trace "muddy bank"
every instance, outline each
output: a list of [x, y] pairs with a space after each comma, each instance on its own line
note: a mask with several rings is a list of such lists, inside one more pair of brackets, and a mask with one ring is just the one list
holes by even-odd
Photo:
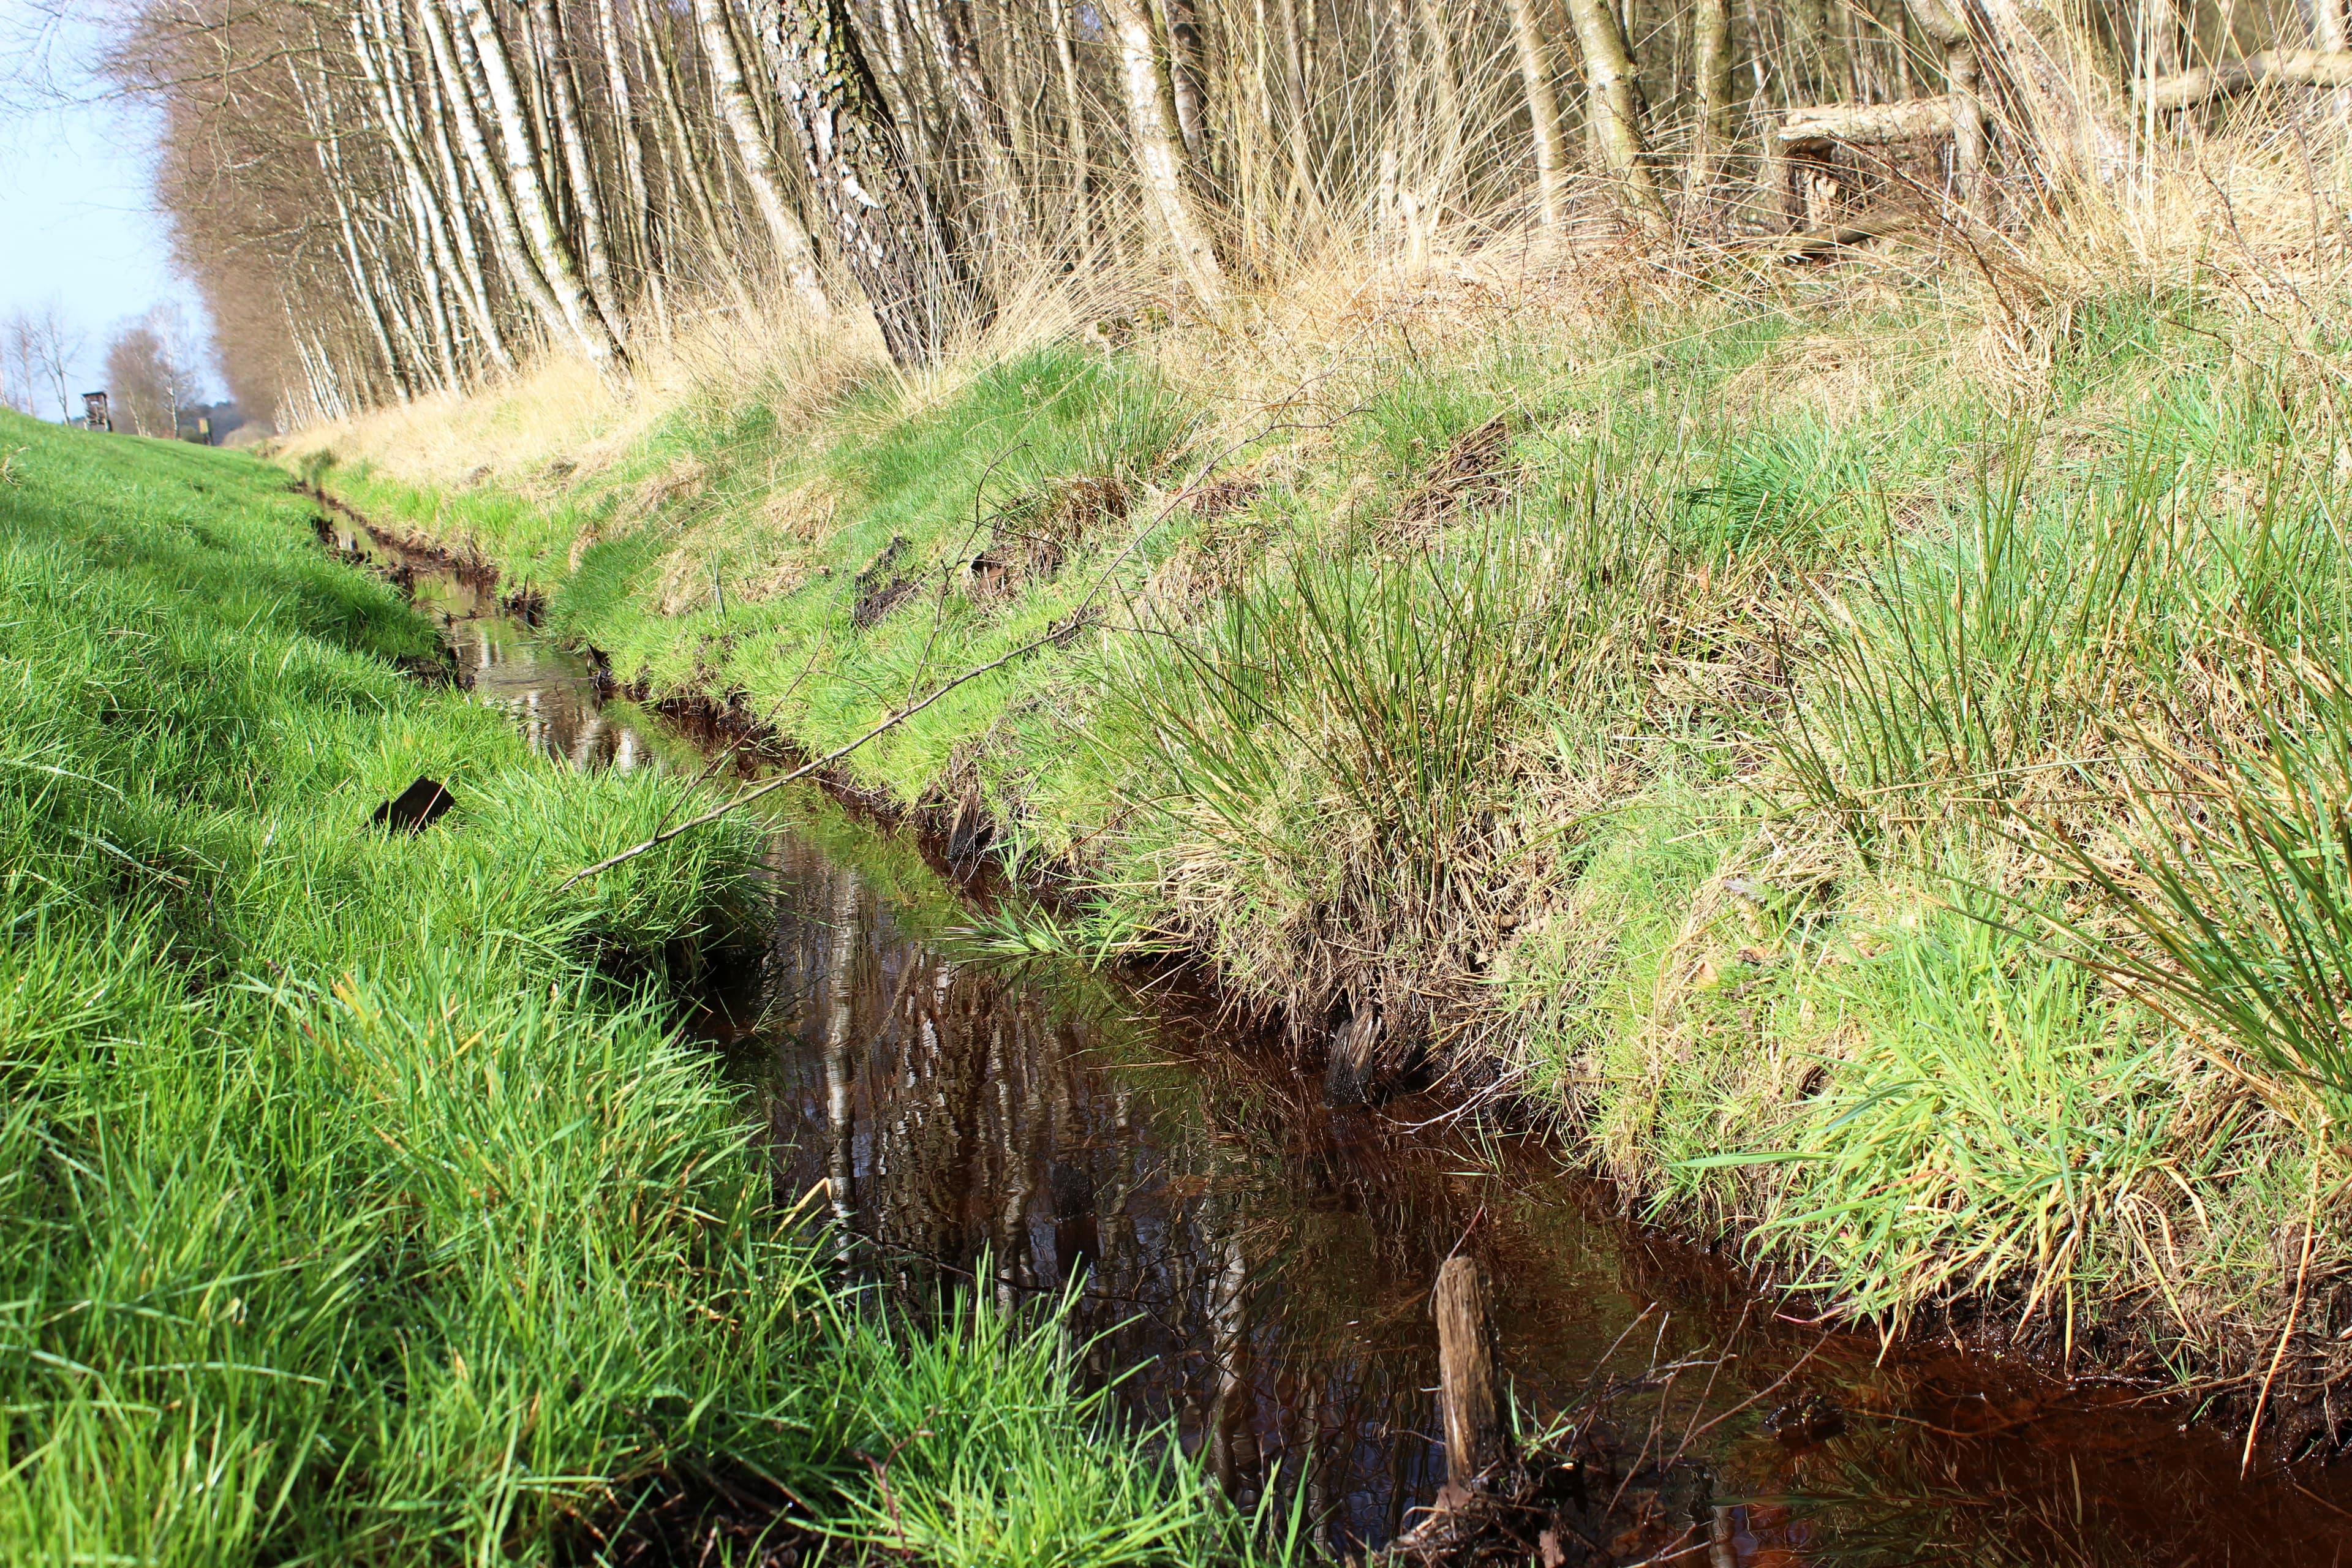
[[[1576, 1561], [1636, 1563], [1703, 1524], [1709, 1563], [2089, 1562], [2124, 1563], [2332, 1561], [2352, 1521], [2343, 1478], [2317, 1465], [2240, 1478], [2238, 1446], [2163, 1388], [2054, 1378], [2034, 1363], [1923, 1336], [1897, 1348], [1823, 1325], [1726, 1258], [1626, 1222], [1622, 1194], [1568, 1171], [1547, 1144], [1423, 1090], [1336, 1105], [1321, 1065], [1184, 985], [990, 959], [956, 933], [967, 918], [947, 848], [960, 804], [899, 812], [896, 827], [788, 791], [773, 822], [758, 945], [709, 975], [689, 1027], [726, 1056], [767, 1127], [780, 1207], [816, 1195], [839, 1227], [841, 1268], [919, 1313], [946, 1288], [1034, 1303], [1076, 1289], [1075, 1339], [1136, 1420], [1166, 1420], [1238, 1498], [1302, 1498], [1334, 1556], [1399, 1542], [1424, 1561], [1501, 1561], [1591, 1504], [1546, 1463], [1471, 1541], [1421, 1522], [1444, 1476], [1428, 1291], [1443, 1259], [1467, 1251], [1495, 1281], [1502, 1368], [1532, 1428], [1560, 1422], [1547, 1448], [1654, 1508]], [[544, 753], [580, 766], [630, 766], [759, 767], [759, 735], [734, 704], [690, 710], [683, 733], [607, 706], [609, 676], [491, 611], [496, 597], [476, 589], [473, 612], [446, 611], [463, 679], [513, 715]]]

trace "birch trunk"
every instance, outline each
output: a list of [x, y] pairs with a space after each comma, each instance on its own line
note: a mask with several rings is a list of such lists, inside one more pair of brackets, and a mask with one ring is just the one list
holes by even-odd
[[1954, 140], [1953, 201], [1979, 222], [1990, 220], [1990, 191], [1985, 176], [1986, 121], [1981, 95], [1980, 70], [1975, 43], [1963, 14], [1945, 0], [1907, 0], [1909, 14], [1943, 50], [1948, 89], [1951, 100]]
[[1729, 0], [1696, 0], [1693, 16], [1694, 83], [1697, 109], [1688, 187], [1694, 198], [1703, 198], [1713, 184], [1716, 170], [1730, 143], [1734, 53]]
[[553, 0], [532, 0], [549, 85], [549, 98], [568, 182], [577, 214], [590, 294], [617, 343], [626, 340], [626, 325], [614, 282], [608, 227], [577, 100], [576, 85]]
[[2047, 181], [2059, 185], [2079, 182], [2109, 184], [2128, 167], [2131, 153], [2124, 107], [2097, 55], [2095, 44], [2065, 10], [2065, 0], [1980, 0], [1981, 12], [1997, 51], [1997, 63], [2009, 80], [2025, 122], [2017, 128], [2035, 146]]
[[1416, 0], [1417, 19], [1429, 48], [1429, 70], [1434, 85], [1439, 133], [1444, 144], [1440, 165], [1450, 178], [1465, 126], [1459, 74], [1453, 47], [1453, 32], [1456, 21], [1447, 14], [1445, 0]]
[[2352, 50], [2276, 49], [2262, 51], [2209, 68], [2200, 67], [2150, 85], [2147, 96], [2154, 108], [2165, 110], [2178, 110], [2249, 89], [2263, 81], [2278, 81], [2310, 87], [2342, 89], [2352, 86]]
[[1147, 199], [1175, 248], [1180, 266], [1192, 292], [1202, 304], [1214, 309], [1223, 302], [1227, 282], [1193, 195], [1177, 129], [1172, 89], [1154, 24], [1142, 0], [1107, 0], [1118, 42], [1130, 127]]
[[653, 217], [637, 114], [617, 0], [597, 0], [597, 21], [600, 49], [626, 199], [626, 221], [622, 225], [628, 237], [631, 263], [643, 288], [646, 276], [653, 272]]
[[605, 321], [585, 287], [579, 262], [560, 226], [531, 136], [523, 99], [504, 38], [485, 0], [456, 0], [473, 47], [469, 57], [460, 45], [461, 61], [468, 69], [469, 86], [482, 91], [499, 129], [509, 195], [534, 259], [570, 330], [569, 334], [599, 371], [625, 376], [627, 359], [611, 323]]
[[494, 243], [509, 282], [530, 301], [550, 340], [561, 341], [572, 335], [562, 304], [541, 272], [523, 236], [512, 199], [482, 127], [461, 30], [449, 26], [438, 8], [445, 0], [425, 0], [421, 6], [428, 42], [476, 187], [490, 217]]
[[1614, 182], [1620, 205], [1641, 227], [1662, 227], [1665, 210], [1647, 164], [1641, 96], [1634, 67], [1611, 0], [1568, 0], [1572, 21], [1586, 68], [1590, 120], [1602, 163]]
[[[331, 85], [322, 73], [315, 88], [304, 81], [299, 65], [289, 57], [287, 69], [312, 139], [313, 152], [333, 204], [341, 260], [354, 297], [402, 403], [410, 400], [412, 386], [391, 331], [378, 288], [367, 273], [358, 231], [345, 192], [350, 188], [342, 169], [340, 132], [332, 110]], [[323, 58], [324, 48], [317, 45], [314, 33], [314, 54]]]
[[1286, 135], [1292, 165], [1291, 184], [1293, 200], [1302, 196], [1319, 205], [1322, 184], [1313, 145], [1307, 61], [1297, 11], [1298, 0], [1279, 0], [1282, 37], [1281, 56], [1287, 121]]
[[821, 321], [833, 312], [811, 237], [796, 215], [792, 212], [778, 184], [771, 143], [756, 112], [735, 41], [718, 0], [693, 0], [705, 51], [710, 61], [721, 113], [731, 132], [746, 181], [772, 239], [784, 279], [805, 310]]
[[349, 24], [356, 56], [387, 141], [395, 154], [415, 233], [414, 240], [428, 295], [440, 323], [436, 344], [446, 381], [454, 386], [462, 379], [455, 358], [459, 342], [448, 308], [447, 292], [457, 291], [487, 348], [493, 335], [487, 310], [461, 283], [459, 264], [447, 233], [449, 219], [446, 203], [428, 177], [416, 142], [415, 120], [395, 87], [391, 42], [383, 34], [380, 9], [372, 5], [364, 15], [354, 14]]
[[1206, 123], [1206, 93], [1200, 26], [1193, 0], [1164, 0], [1168, 38], [1169, 75], [1177, 127], [1188, 156], [1196, 170], [1208, 167], [1210, 150]]
[[664, 163], [668, 179], [686, 193], [687, 202], [704, 229], [708, 259], [726, 284], [747, 318], [755, 308], [740, 271], [730, 260], [736, 243], [719, 218], [724, 198], [711, 187], [709, 166], [697, 154], [690, 123], [684, 110], [685, 93], [677, 73], [675, 49], [664, 47], [664, 33], [655, 32], [650, 71], [663, 111], [664, 140], [668, 152]]
[[[462, 170], [448, 133], [455, 116], [444, 89], [447, 75], [438, 63], [428, 32], [428, 57], [425, 64], [424, 120], [430, 129], [454, 245], [459, 257], [468, 305], [493, 360], [504, 370], [512, 371], [516, 363], [494, 301]], [[435, 25], [428, 2], [423, 6], [428, 29]]]
[[928, 363], [944, 349], [959, 307], [970, 303], [970, 292], [944, 223], [908, 159], [855, 31], [845, 0], [767, 0], [766, 25], [780, 92], [800, 142], [818, 204], [826, 216], [842, 255], [871, 303], [887, 346], [896, 363], [912, 367]]
[[967, 0], [911, 0], [914, 12], [930, 34], [938, 68], [961, 118], [971, 129], [972, 147], [981, 165], [989, 238], [993, 243], [1015, 242], [1028, 237], [1028, 223], [1007, 121], [986, 80], [972, 41]]
[[1843, 100], [1852, 93], [1851, 59], [1837, 21], [1837, 10], [1826, 0], [1790, 0], [1789, 12], [1797, 23], [1816, 69], [1811, 74], [1818, 98]]
[[1540, 218], [1546, 227], [1559, 227], [1567, 219], [1567, 154], [1554, 81], [1551, 49], [1535, 13], [1533, 0], [1507, 0], [1524, 93], [1531, 122]]
[[1087, 120], [1069, 24], [1068, 0], [1046, 0], [1063, 99], [1068, 156], [1073, 172], [1073, 185], [1079, 201], [1081, 222], [1091, 227], [1090, 198], [1092, 183], [1091, 154]]

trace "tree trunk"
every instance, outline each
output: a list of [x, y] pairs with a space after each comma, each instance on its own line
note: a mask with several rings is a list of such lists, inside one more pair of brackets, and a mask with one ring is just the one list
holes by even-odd
[[1323, 189], [1313, 141], [1307, 50], [1297, 10], [1298, 0], [1277, 0], [1281, 16], [1283, 76], [1287, 142], [1292, 169], [1290, 184], [1294, 201], [1301, 197], [1319, 206]]
[[912, 0], [914, 10], [930, 35], [938, 69], [955, 102], [958, 114], [970, 129], [972, 147], [981, 165], [987, 241], [992, 245], [1024, 242], [1029, 234], [1025, 204], [1007, 121], [988, 84], [972, 41], [970, 13], [966, 0]]
[[441, 49], [431, 42], [431, 30], [439, 25], [427, 5], [419, 6], [426, 18], [429, 53], [423, 68], [425, 84], [424, 118], [431, 132], [445, 204], [470, 308], [492, 357], [501, 369], [512, 372], [516, 363], [493, 299], [463, 172], [448, 132], [457, 116], [446, 89], [451, 79], [439, 61]]
[[2153, 107], [2160, 110], [2176, 110], [2249, 89], [2263, 81], [2279, 81], [2300, 86], [2339, 89], [2352, 86], [2352, 50], [2278, 49], [2263, 51], [2213, 66], [2197, 68], [2151, 84], [2147, 96]]
[[[372, 5], [364, 15], [354, 14], [350, 24], [357, 58], [401, 170], [415, 226], [420, 266], [425, 269], [428, 292], [439, 315], [447, 315], [446, 290], [455, 290], [490, 357], [503, 369], [513, 368], [486, 298], [467, 276], [451, 238], [450, 202], [433, 184], [417, 143], [415, 114], [395, 75], [394, 44], [384, 30], [381, 8]], [[460, 345], [452, 322], [443, 327], [445, 371], [454, 384], [457, 377], [454, 356]]]
[[[2139, 10], [2145, 71], [2152, 77], [2160, 78], [2176, 74], [2183, 68], [2182, 47], [2185, 35], [2179, 0], [2144, 0]], [[2316, 0], [2319, 12], [2335, 12], [2340, 0]], [[2341, 37], [2335, 42], [2318, 40], [2323, 47], [2343, 47]]]
[[460, 51], [460, 30], [448, 26], [438, 7], [443, 0], [425, 0], [419, 7], [445, 100], [479, 195], [490, 217], [494, 248], [499, 252], [502, 273], [516, 290], [529, 300], [550, 339], [567, 338], [572, 332], [561, 304], [544, 279], [525, 241], [507, 188], [480, 123], [473, 90]]
[[1954, 140], [1953, 198], [1957, 205], [1980, 222], [1990, 221], [1990, 192], [1985, 174], [1986, 121], [1981, 95], [1980, 69], [1975, 44], [1964, 16], [1945, 0], [1906, 0], [1910, 15], [1943, 50]]
[[1110, 19], [1117, 34], [1132, 138], [1148, 202], [1174, 247], [1181, 271], [1196, 299], [1212, 309], [1223, 303], [1227, 287], [1223, 273], [1194, 197], [1176, 121], [1172, 87], [1155, 26], [1143, 0], [1108, 0]]
[[1980, 0], [1981, 13], [2025, 123], [2018, 128], [2035, 146], [2046, 181], [2058, 186], [2079, 181], [2103, 184], [2112, 182], [2129, 164], [2130, 148], [2124, 108], [2088, 35], [2065, 12], [2066, 0]]
[[708, 239], [708, 258], [748, 319], [755, 308], [740, 269], [731, 262], [736, 242], [719, 217], [724, 198], [712, 188], [709, 165], [696, 154], [691, 125], [684, 110], [685, 92], [679, 80], [674, 49], [663, 47], [667, 32], [656, 31], [651, 47], [652, 74], [663, 110], [664, 128], [669, 151], [664, 165], [676, 184], [682, 188]]
[[1693, 28], [1695, 89], [1698, 106], [1687, 188], [1694, 198], [1703, 199], [1713, 184], [1716, 170], [1730, 142], [1733, 56], [1730, 0], [1695, 0]]
[[1064, 100], [1067, 153], [1073, 172], [1073, 185], [1078, 198], [1080, 224], [1091, 228], [1090, 196], [1092, 185], [1091, 154], [1087, 119], [1069, 25], [1068, 0], [1047, 0], [1050, 24]]
[[846, 0], [769, 0], [766, 18], [779, 89], [800, 140], [814, 189], [848, 267], [868, 297], [890, 354], [901, 365], [919, 366], [933, 361], [945, 345], [958, 312], [973, 303], [953, 243], [904, 148], [855, 32]]
[[1611, 0], [1569, 0], [1573, 25], [1585, 64], [1590, 115], [1602, 163], [1613, 179], [1620, 205], [1637, 225], [1648, 230], [1664, 227], [1664, 207], [1647, 165], [1641, 97], [1634, 67]]
[[812, 238], [797, 216], [791, 211], [778, 184], [770, 142], [757, 117], [736, 45], [718, 0], [694, 0], [694, 8], [724, 119], [733, 137], [744, 174], [762, 219], [768, 228], [783, 277], [805, 309], [821, 321], [830, 315], [832, 306], [823, 283]]
[[1494, 1356], [1495, 1325], [1485, 1275], [1474, 1258], [1455, 1254], [1441, 1266], [1433, 1303], [1440, 1343], [1440, 1391], [1446, 1455], [1447, 1489], [1466, 1503], [1474, 1479], [1504, 1457], [1507, 1443], [1502, 1422], [1503, 1400]]
[[629, 216], [626, 226], [632, 244], [631, 260], [642, 287], [646, 275], [652, 271], [653, 221], [641, 140], [616, 0], [597, 0], [597, 22], [600, 47]]
[[458, 55], [469, 76], [468, 87], [484, 94], [499, 127], [509, 195], [535, 262], [575, 342], [600, 370], [625, 376], [627, 359], [613, 329], [584, 288], [578, 261], [558, 223], [525, 117], [525, 107], [504, 39], [484, 0], [456, 0], [473, 46], [470, 57], [459, 40]]
[[1852, 93], [1851, 59], [1830, 0], [1789, 0], [1789, 14], [1794, 18], [1811, 57], [1807, 79], [1818, 97], [1841, 100]]
[[1541, 222], [1548, 227], [1559, 227], [1566, 222], [1568, 155], [1556, 90], [1552, 52], [1535, 11], [1534, 0], [1507, 0], [1524, 93], [1530, 116]]
[[[289, 57], [287, 69], [312, 139], [312, 149], [334, 207], [342, 262], [354, 296], [401, 402], [410, 401], [412, 382], [395, 344], [377, 283], [368, 273], [358, 229], [346, 194], [352, 188], [342, 167], [340, 131], [332, 109], [332, 87], [322, 73], [315, 88], [304, 81], [298, 60]], [[316, 43], [314, 24], [314, 56], [323, 57], [323, 47]]]
[[625, 321], [613, 279], [608, 228], [577, 100], [576, 86], [553, 0], [530, 0], [541, 38], [551, 111], [567, 177], [576, 207], [590, 294], [616, 342], [625, 340]]
[[1210, 152], [1206, 122], [1206, 90], [1201, 30], [1193, 0], [1165, 0], [1171, 95], [1179, 133], [1193, 170], [1207, 168]]

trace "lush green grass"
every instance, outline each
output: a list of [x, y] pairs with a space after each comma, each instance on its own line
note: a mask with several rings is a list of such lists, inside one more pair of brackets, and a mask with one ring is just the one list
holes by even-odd
[[[930, 681], [1034, 637], [1102, 583], [1103, 625], [961, 691], [851, 763], [902, 800], [982, 790], [1024, 866], [1092, 887], [1097, 913], [1002, 922], [1008, 949], [1184, 946], [1313, 1037], [1340, 1007], [1378, 1006], [1401, 1040], [1557, 1106], [1561, 1131], [1688, 1226], [1730, 1228], [1791, 1281], [1887, 1321], [1958, 1300], [2108, 1355], [2235, 1377], [2268, 1363], [2294, 1294], [2276, 1247], [2337, 1170], [2326, 1129], [2349, 1089], [2339, 1000], [2352, 981], [2344, 688], [2352, 583], [2328, 387], [2263, 350], [2265, 326], [2190, 289], [2079, 297], [2047, 355], [1988, 395], [1983, 332], [1927, 288], [1832, 309], [1830, 275], [1624, 318], [1359, 335], [1227, 461], [1252, 487], [1226, 509], [1147, 508], [1235, 433], [1222, 400], [1249, 353], [1182, 342], [1109, 359], [1046, 349], [920, 397], [877, 384], [785, 420], [744, 413], [679, 423], [520, 524], [502, 488], [426, 496], [380, 472], [335, 476], [360, 502], [429, 521], [551, 588], [558, 623], [657, 689], [734, 691], [813, 752], [830, 749]], [[982, 593], [960, 565], [1044, 511], [1068, 533], [1061, 571]], [[736, 551], [776, 590], [719, 605], [696, 576]], [[871, 627], [852, 618], [860, 596], [894, 572], [924, 587]], [[646, 510], [648, 475], [697, 476]], [[565, 510], [594, 530], [574, 567]], [[902, 563], [857, 582], [898, 536]]]
[[[559, 771], [531, 759], [498, 714], [405, 678], [390, 660], [430, 650], [430, 629], [383, 584], [328, 560], [278, 469], [184, 446], [83, 435], [0, 415], [10, 463], [0, 502], [0, 1561], [187, 1563], [551, 1561], [588, 1521], [617, 1519], [647, 1476], [710, 1467], [769, 1476], [812, 1501], [837, 1531], [954, 1563], [1192, 1563], [1251, 1555], [1242, 1524], [1165, 1442], [1120, 1432], [1078, 1384], [1058, 1325], [959, 1319], [918, 1335], [835, 1293], [781, 1215], [730, 1091], [665, 1021], [660, 955], [681, 937], [722, 935], [749, 829], [698, 835], [562, 894], [558, 874], [634, 840], [679, 806], [677, 784]], [[415, 837], [370, 828], [369, 811], [421, 773], [449, 782], [457, 808]], [[897, 1454], [882, 1499], [856, 1452]]]

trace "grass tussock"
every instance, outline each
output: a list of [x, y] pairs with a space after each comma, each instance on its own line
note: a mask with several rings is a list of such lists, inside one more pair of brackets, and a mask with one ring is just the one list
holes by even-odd
[[[984, 798], [1016, 863], [1086, 888], [1095, 910], [1006, 926], [1007, 946], [1197, 952], [1313, 1047], [1372, 1011], [1391, 1050], [1554, 1107], [1562, 1133], [1684, 1226], [1730, 1230], [1790, 1285], [1895, 1327], [1929, 1310], [1988, 1319], [2053, 1350], [2196, 1378], [2244, 1404], [2275, 1362], [2273, 1410], [2321, 1408], [2352, 1306], [2334, 1232], [2352, 907], [2342, 382], [2330, 356], [2352, 294], [2317, 212], [2335, 187], [2276, 141], [2214, 140], [2198, 170], [2147, 168], [2127, 196], [2078, 200], [2023, 236], [1933, 239], [1820, 269], [1704, 255], [1673, 275], [1626, 251], [1462, 250], [1407, 268], [1338, 256], [1205, 325], [1133, 323], [1120, 348], [1085, 338], [973, 356], [919, 389], [875, 379], [825, 399], [706, 399], [515, 522], [509, 486], [441, 491], [357, 427], [333, 479], [362, 507], [430, 524], [549, 587], [558, 623], [647, 689], [731, 692], [809, 751], [827, 750], [932, 682], [1097, 610], [1087, 629], [955, 694], [850, 760], [862, 783], [906, 800]], [[1099, 485], [1121, 498], [1051, 529], [1053, 567], [975, 573]], [[682, 555], [713, 574], [704, 598], [661, 587]], [[879, 581], [912, 584], [885, 615], [860, 614]], [[695, 478], [645, 507], [655, 475]]]
[[[1084, 1393], [1059, 1321], [1002, 1321], [982, 1306], [925, 1333], [877, 1317], [828, 1279], [792, 1226], [716, 1065], [677, 1039], [661, 996], [663, 954], [683, 940], [719, 940], [752, 842], [733, 827], [684, 840], [563, 893], [559, 876], [677, 817], [680, 785], [641, 776], [573, 774], [535, 763], [499, 714], [405, 678], [394, 662], [431, 649], [430, 627], [384, 584], [333, 562], [311, 542], [311, 512], [265, 464], [178, 445], [84, 436], [5, 416], [16, 479], [0, 499], [0, 1561], [189, 1563], [570, 1560], [620, 1526], [650, 1483], [724, 1473], [844, 1540], [959, 1563], [1172, 1563], [1252, 1558], [1248, 1531], [1179, 1452], [1114, 1427], [1097, 1393]], [[447, 782], [458, 804], [427, 832], [386, 835], [368, 814], [421, 773]], [[879, 1482], [858, 1452], [896, 1456]]]

